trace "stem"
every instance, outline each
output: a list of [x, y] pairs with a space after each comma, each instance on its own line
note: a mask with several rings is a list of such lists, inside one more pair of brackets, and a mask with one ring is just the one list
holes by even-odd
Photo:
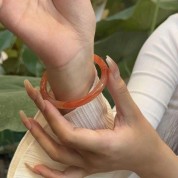
[[157, 17], [158, 19], [159, 8], [160, 0], [157, 0], [157, 1], [154, 14], [152, 23], [151, 26], [150, 33], [151, 35], [153, 31], [154, 31], [156, 27]]

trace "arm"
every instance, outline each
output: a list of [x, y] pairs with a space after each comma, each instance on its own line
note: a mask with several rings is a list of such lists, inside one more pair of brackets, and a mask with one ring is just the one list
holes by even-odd
[[[6, 27], [17, 35], [32, 49], [36, 52], [43, 61], [46, 67], [50, 85], [57, 99], [62, 100], [72, 100], [80, 98], [89, 91], [93, 83], [95, 75], [95, 71], [93, 63], [93, 49], [95, 26], [95, 17], [90, 0], [69, 0], [65, 1], [51, 0], [47, 1], [41, 0], [37, 1], [29, 0], [20, 0], [16, 1], [12, 0], [0, 0], [0, 20]], [[47, 162], [51, 165], [62, 168], [61, 164], [54, 161], [47, 155], [43, 151], [33, 139], [30, 133], [27, 133], [20, 145], [12, 162], [8, 173], [8, 177], [20, 177], [24, 176], [24, 169], [26, 177], [34, 177], [34, 175], [26, 169], [24, 163], [29, 162], [33, 164]], [[96, 116], [89, 119], [77, 120], [75, 118], [71, 119], [74, 124], [81, 127], [96, 128], [100, 128], [109, 127], [105, 120], [106, 113], [111, 116], [112, 112], [108, 113], [108, 109], [105, 107], [103, 115], [103, 108], [98, 105], [101, 109]], [[54, 137], [55, 137], [46, 123], [44, 117], [39, 114], [35, 118], [46, 128], [46, 132], [50, 133]], [[72, 115], [78, 118], [81, 112], [79, 109]], [[63, 114], [70, 112], [64, 110]], [[92, 114], [92, 106], [90, 106], [90, 110]], [[98, 117], [102, 117], [99, 122], [98, 121]], [[86, 114], [88, 118], [90, 114]], [[110, 125], [114, 122], [111, 122]]]
[[4, 12], [5, 12], [5, 11], [4, 10]]
[[178, 34], [178, 14], [175, 14], [167, 19], [164, 23], [157, 28], [144, 45], [139, 54], [131, 76], [130, 80], [128, 84], [128, 89], [132, 97], [144, 115], [155, 129], [157, 127], [162, 117], [173, 94], [178, 83], [178, 41], [176, 37]]
[[46, 67], [50, 84], [56, 98], [62, 100], [71, 100], [79, 98], [85, 95], [90, 88], [94, 80], [93, 50], [95, 26], [95, 17], [90, 0], [79, 0], [75, 1], [69, 0], [66, 2], [56, 0], [44, 1], [43, 0], [37, 1], [29, 0], [25, 1], [21, 0], [16, 1], [10, 0], [6, 1], [2, 0], [0, 2], [0, 20], [6, 27], [17, 35], [32, 49], [36, 52], [43, 61]]
[[[145, 117], [151, 123], [153, 127], [157, 127], [158, 124], [163, 115], [177, 84], [177, 73], [174, 72], [178, 69], [177, 60], [177, 47], [178, 45], [175, 36], [177, 36], [177, 15], [174, 15], [167, 20], [164, 24], [160, 26], [148, 40], [142, 49], [138, 57], [132, 76], [128, 85], [129, 90], [133, 99], [141, 110]], [[165, 160], [161, 162], [164, 163], [168, 162], [167, 160], [171, 160], [169, 162], [171, 166], [167, 166], [168, 170], [167, 169], [169, 175], [172, 167], [171, 161], [175, 165], [177, 160], [174, 155], [172, 160], [169, 159], [169, 155], [173, 155], [169, 149], [166, 149], [165, 153], [162, 156], [161, 160]], [[156, 169], [160, 169], [166, 165], [162, 164], [162, 165], [159, 164], [160, 168], [155, 166]], [[87, 113], [87, 108], [83, 107], [83, 111]], [[166, 175], [164, 171], [159, 171], [165, 175]], [[151, 169], [156, 170], [151, 168], [149, 171], [152, 173]], [[93, 112], [97, 112], [94, 108]]]
[[124, 82], [118, 74], [117, 66], [111, 59], [108, 63], [110, 67], [109, 79], [108, 84], [108, 88], [114, 100], [116, 106], [117, 114], [115, 118], [115, 124], [113, 129], [106, 129], [92, 130], [81, 128], [77, 128], [65, 119], [52, 104], [39, 98], [35, 102], [45, 117], [52, 130], [61, 141], [63, 145], [56, 144], [56, 141], [46, 135], [43, 129], [36, 121], [29, 119], [23, 114], [21, 114], [22, 120], [27, 127], [38, 142], [48, 154], [55, 155], [56, 151], [61, 155], [59, 159], [72, 166], [62, 171], [60, 171], [41, 165], [36, 166], [30, 169], [40, 175], [47, 177], [67, 176], [67, 178], [82, 178], [91, 174], [116, 170], [130, 170], [135, 172], [143, 178], [165, 178], [169, 177], [173, 178], [177, 178], [178, 174], [178, 159], [168, 146], [160, 139], [156, 132], [144, 117], [132, 99], [128, 91]]

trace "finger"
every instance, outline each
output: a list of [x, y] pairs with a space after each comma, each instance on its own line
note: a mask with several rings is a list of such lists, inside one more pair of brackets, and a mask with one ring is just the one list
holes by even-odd
[[27, 92], [30, 97], [34, 102], [39, 109], [40, 109], [51, 128], [58, 138], [64, 143], [71, 146], [74, 145], [78, 148], [81, 149], [87, 149], [91, 151], [95, 151], [99, 150], [100, 143], [99, 145], [98, 143], [99, 141], [97, 132], [91, 130], [79, 128], [74, 127], [71, 123], [69, 123], [51, 103], [47, 101], [44, 101], [39, 92], [39, 91], [34, 88], [28, 80], [25, 80], [24, 84]]
[[81, 157], [76, 151], [61, 145], [48, 135], [40, 125], [39, 123], [32, 119], [28, 119], [24, 112], [23, 111], [19, 111], [21, 112], [19, 113], [23, 123], [29, 130], [33, 136], [40, 145], [49, 156], [52, 160], [63, 163], [63, 164], [79, 166], [81, 167], [85, 164], [84, 163]]
[[99, 135], [96, 131], [83, 128], [77, 128], [64, 118], [58, 110], [49, 102], [45, 100], [45, 109], [43, 113], [48, 123], [53, 131], [62, 142], [67, 145], [73, 147], [80, 149], [86, 149], [91, 151], [98, 150], [99, 146], [100, 146], [99, 141], [100, 143]]
[[29, 96], [34, 102], [38, 108], [42, 111], [43, 111], [45, 106], [44, 107], [44, 102], [42, 97], [39, 91], [33, 87], [31, 83], [27, 80], [25, 80], [24, 83], [25, 88], [27, 93]]
[[132, 99], [128, 91], [125, 83], [120, 76], [120, 73], [117, 64], [109, 57], [108, 56], [106, 60], [109, 66], [110, 71], [109, 72], [109, 77], [107, 85], [109, 91], [115, 103], [117, 110], [120, 110], [122, 115], [125, 116], [131, 116], [136, 113], [138, 109], [136, 105]]
[[68, 168], [63, 171], [59, 171], [59, 170], [52, 169], [44, 165], [38, 165], [34, 167], [33, 170], [31, 169], [34, 173], [38, 174], [46, 178], [82, 178], [86, 176], [87, 176], [87, 174], [82, 168], [74, 167], [73, 166]]
[[29, 165], [30, 164], [25, 163], [25, 165], [28, 169], [34, 173], [44, 177], [45, 178], [62, 178], [62, 175], [64, 178], [63, 173], [62, 171], [55, 170], [43, 165], [38, 165], [34, 167], [34, 168]]

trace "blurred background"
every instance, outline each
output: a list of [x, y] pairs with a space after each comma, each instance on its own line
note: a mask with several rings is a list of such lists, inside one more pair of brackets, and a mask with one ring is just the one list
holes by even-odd
[[[120, 69], [122, 77], [127, 81], [129, 78], [137, 56], [140, 49], [145, 41], [157, 27], [160, 24], [172, 14], [178, 12], [178, 0], [91, 0], [96, 14], [97, 23], [95, 39], [95, 53], [105, 58], [107, 54], [114, 59], [118, 65]], [[34, 116], [37, 110], [34, 105], [26, 95], [23, 84], [24, 79], [28, 78], [32, 82], [34, 86], [39, 87], [40, 77], [45, 69], [40, 59], [18, 38], [6, 29], [0, 23], [0, 178], [5, 178], [9, 163], [19, 142], [23, 136], [26, 130], [21, 123], [17, 112], [22, 109], [30, 116]], [[112, 105], [114, 105], [106, 89], [104, 93]]]

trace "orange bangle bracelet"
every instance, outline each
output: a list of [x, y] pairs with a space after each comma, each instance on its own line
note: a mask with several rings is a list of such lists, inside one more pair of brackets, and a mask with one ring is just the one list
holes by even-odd
[[56, 100], [50, 96], [48, 91], [47, 90], [47, 74], [45, 71], [44, 73], [41, 80], [40, 87], [40, 92], [43, 98], [43, 99], [47, 100], [53, 104], [56, 108], [63, 109], [73, 109], [83, 105], [89, 102], [99, 95], [103, 90], [105, 87], [107, 82], [107, 78], [108, 68], [106, 64], [99, 56], [95, 55], [94, 56], [94, 60], [96, 64], [100, 67], [101, 72], [101, 76], [99, 81], [94, 89], [85, 96], [83, 98], [72, 101], [60, 101]]

